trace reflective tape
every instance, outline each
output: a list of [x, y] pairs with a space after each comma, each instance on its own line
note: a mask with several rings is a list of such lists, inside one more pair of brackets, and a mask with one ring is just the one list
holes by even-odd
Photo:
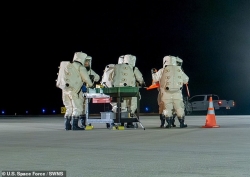
[[208, 113], [206, 114], [215, 114], [214, 110], [208, 110]]
[[209, 106], [210, 108], [213, 107], [213, 102], [209, 102]]

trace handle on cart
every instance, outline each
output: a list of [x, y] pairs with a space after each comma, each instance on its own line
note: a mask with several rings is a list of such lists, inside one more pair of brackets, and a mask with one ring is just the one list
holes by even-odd
[[106, 84], [106, 82], [104, 82], [102, 83], [106, 86], [105, 87], [109, 88]]

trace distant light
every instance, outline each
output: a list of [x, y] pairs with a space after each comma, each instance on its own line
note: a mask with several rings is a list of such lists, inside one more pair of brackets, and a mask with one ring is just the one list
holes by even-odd
[[5, 114], [5, 112], [6, 111], [2, 110], [2, 114]]
[[42, 112], [45, 113], [45, 109], [42, 109]]
[[26, 111], [26, 114], [28, 114], [28, 111]]
[[53, 114], [54, 113], [57, 111], [53, 110]]
[[148, 112], [149, 110], [149, 108], [147, 107], [145, 107], [145, 111]]

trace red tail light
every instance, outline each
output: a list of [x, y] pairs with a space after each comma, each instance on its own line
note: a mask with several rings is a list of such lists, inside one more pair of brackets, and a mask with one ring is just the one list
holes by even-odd
[[222, 105], [222, 101], [218, 101], [218, 104], [219, 106]]

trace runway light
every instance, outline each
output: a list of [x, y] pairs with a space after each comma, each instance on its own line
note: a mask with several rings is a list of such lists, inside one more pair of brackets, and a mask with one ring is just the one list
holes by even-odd
[[42, 112], [45, 113], [45, 109], [42, 109]]
[[5, 112], [6, 111], [2, 110], [2, 114], [5, 114]]
[[53, 110], [53, 114], [54, 113], [57, 111]]

